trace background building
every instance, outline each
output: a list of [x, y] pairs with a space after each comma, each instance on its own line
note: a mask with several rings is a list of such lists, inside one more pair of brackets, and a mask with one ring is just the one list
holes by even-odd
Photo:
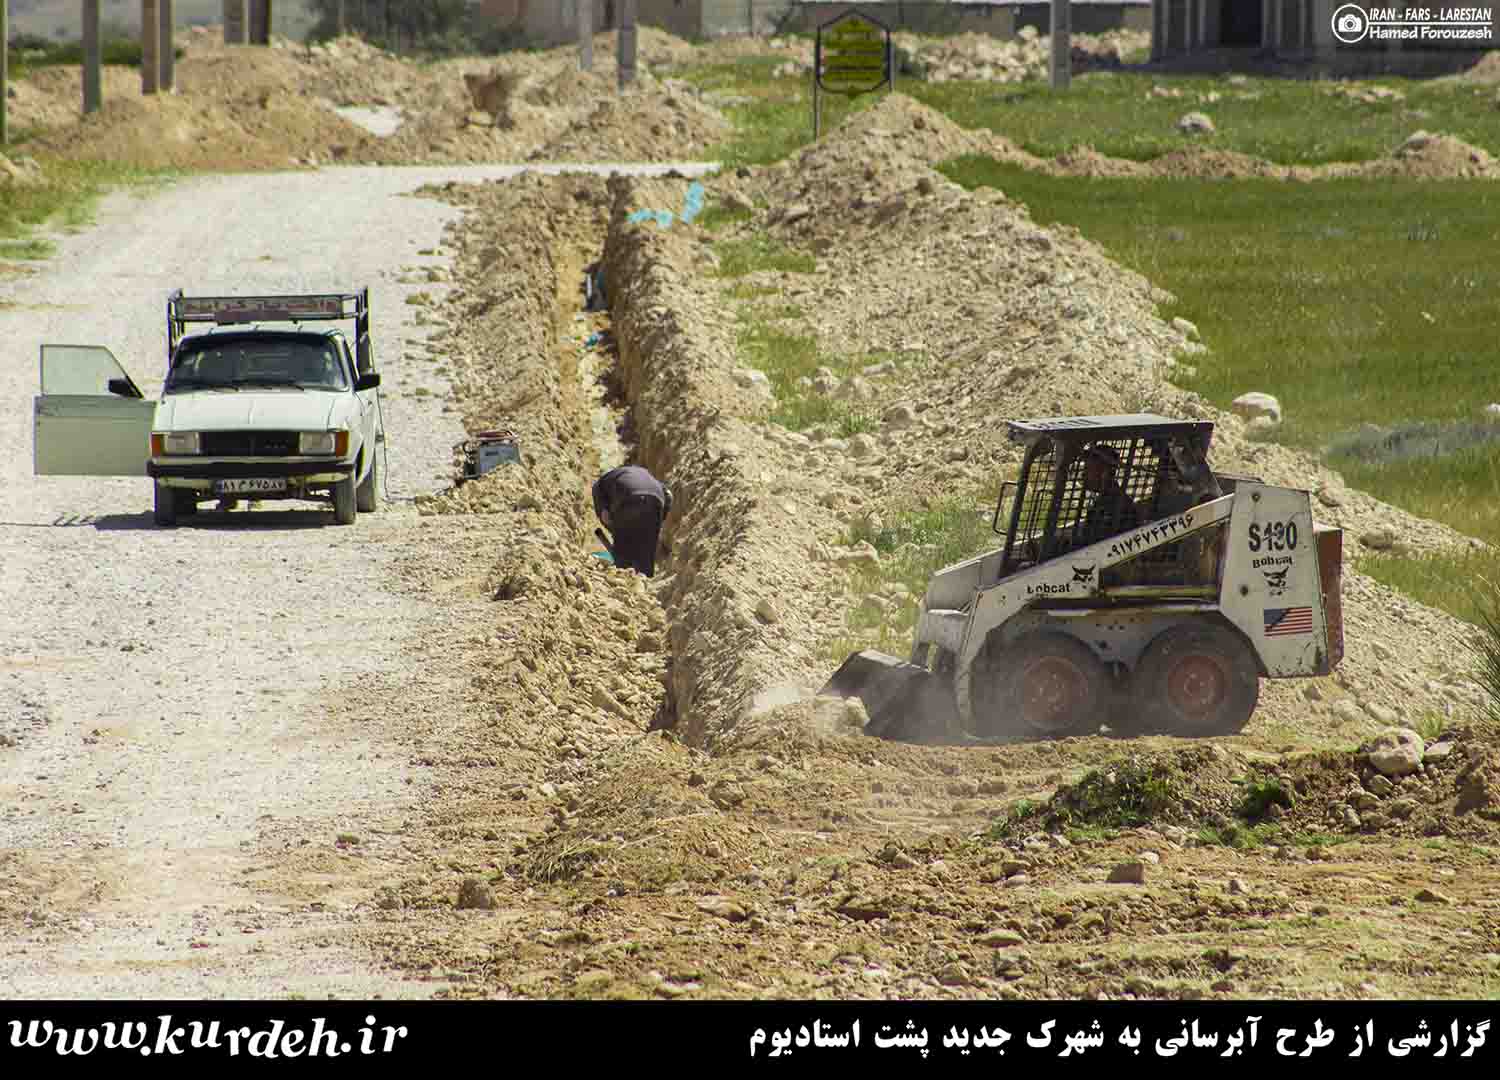
[[[861, 3], [826, 0], [637, 0], [637, 24], [659, 27], [688, 40], [752, 33], [807, 32], [849, 10], [861, 10], [896, 29], [932, 33], [979, 32], [1006, 39], [1028, 25], [1045, 34], [1050, 26], [1050, 0], [877, 0]], [[480, 10], [491, 25], [516, 29], [539, 45], [556, 45], [575, 39], [577, 5], [591, 0], [480, 0]], [[1151, 30], [1152, 0], [1073, 0], [1073, 32], [1095, 33], [1118, 29]], [[619, 0], [594, 0], [594, 27], [603, 32], [617, 25]]]

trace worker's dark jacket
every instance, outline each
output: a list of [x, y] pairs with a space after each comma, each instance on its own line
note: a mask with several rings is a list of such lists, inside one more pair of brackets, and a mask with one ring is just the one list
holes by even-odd
[[616, 564], [630, 567], [649, 577], [653, 575], [656, 549], [662, 521], [671, 508], [671, 492], [647, 470], [639, 466], [622, 466], [603, 475], [593, 486], [593, 501], [596, 514], [603, 522], [607, 514], [609, 527], [614, 537], [613, 546]]
[[1085, 546], [1136, 527], [1142, 523], [1142, 517], [1138, 507], [1123, 490], [1112, 486], [1110, 490], [1097, 495], [1076, 530], [1074, 536], [1074, 547]]

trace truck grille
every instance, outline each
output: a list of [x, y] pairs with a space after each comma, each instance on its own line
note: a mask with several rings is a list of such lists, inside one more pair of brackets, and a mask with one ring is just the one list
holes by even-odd
[[200, 451], [203, 455], [216, 456], [289, 456], [297, 453], [299, 440], [298, 433], [289, 431], [217, 432], [208, 431], [200, 434]]

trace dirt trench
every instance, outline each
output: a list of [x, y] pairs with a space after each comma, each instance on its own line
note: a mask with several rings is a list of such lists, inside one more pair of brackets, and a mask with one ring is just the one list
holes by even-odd
[[[801, 502], [814, 507], [815, 492], [786, 487], [770, 514], [755, 509], [770, 488], [756, 464], [770, 449], [756, 423], [742, 419], [727, 338], [702, 351], [703, 333], [723, 333], [723, 324], [699, 318], [709, 284], [676, 278], [680, 251], [661, 261], [657, 244], [697, 242], [625, 222], [627, 211], [682, 192], [683, 183], [531, 178], [438, 192], [472, 211], [454, 235], [458, 286], [441, 306], [418, 315], [445, 323], [432, 348], [432, 362], [447, 372], [469, 433], [506, 426], [518, 434], [522, 460], [417, 501], [423, 515], [466, 515], [488, 555], [454, 566], [442, 550], [412, 550], [406, 576], [417, 588], [448, 591], [469, 610], [489, 602], [491, 615], [454, 621], [466, 649], [464, 703], [414, 722], [417, 760], [439, 776], [423, 827], [407, 833], [408, 861], [377, 891], [361, 936], [391, 968], [438, 984], [434, 996], [532, 997], [777, 996], [814, 987], [788, 965], [816, 938], [850, 953], [866, 924], [834, 909], [868, 874], [844, 869], [888, 846], [892, 824], [929, 837], [985, 822], [978, 806], [954, 819], [947, 792], [960, 768], [933, 769], [916, 749], [835, 730], [847, 716], [812, 712], [786, 674], [821, 667], [810, 643], [767, 614], [775, 604], [800, 629], [794, 605], [816, 606], [821, 569], [807, 548], [786, 549]], [[680, 491], [652, 582], [597, 560], [588, 486], [610, 459], [643, 461]], [[583, 271], [601, 255], [610, 312], [581, 312]], [[693, 316], [684, 336], [650, 330], [675, 307]], [[916, 994], [935, 989], [926, 971], [910, 970], [899, 985]], [[926, 930], [916, 923], [902, 949], [918, 947]], [[871, 766], [890, 788], [866, 782]]]

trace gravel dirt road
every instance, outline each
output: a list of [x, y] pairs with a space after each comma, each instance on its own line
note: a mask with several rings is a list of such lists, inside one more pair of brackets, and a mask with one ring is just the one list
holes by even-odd
[[[402, 824], [428, 794], [398, 740], [399, 708], [371, 708], [423, 665], [423, 647], [452, 629], [456, 607], [400, 587], [400, 562], [424, 527], [412, 497], [451, 483], [450, 448], [465, 435], [440, 375], [413, 369], [410, 352], [427, 333], [404, 300], [418, 290], [441, 297], [442, 239], [456, 208], [412, 193], [425, 183], [509, 177], [511, 166], [419, 169], [366, 169], [195, 179], [146, 195], [111, 196], [88, 232], [60, 239], [58, 255], [15, 286], [0, 319], [11, 352], [0, 376], [0, 448], [6, 468], [0, 535], [0, 908], [11, 931], [0, 951], [0, 994], [16, 998], [406, 996], [415, 993], [336, 945], [343, 912], [335, 885], [398, 855]], [[165, 296], [179, 285], [189, 293], [346, 291], [368, 285], [388, 447], [382, 510], [343, 528], [315, 504], [281, 504], [201, 515], [171, 531], [152, 525], [150, 482], [146, 479], [32, 476], [32, 399], [38, 388], [38, 347], [45, 342], [107, 344], [149, 398], [158, 395], [165, 367]], [[311, 849], [294, 881], [273, 871], [262, 856]]]

